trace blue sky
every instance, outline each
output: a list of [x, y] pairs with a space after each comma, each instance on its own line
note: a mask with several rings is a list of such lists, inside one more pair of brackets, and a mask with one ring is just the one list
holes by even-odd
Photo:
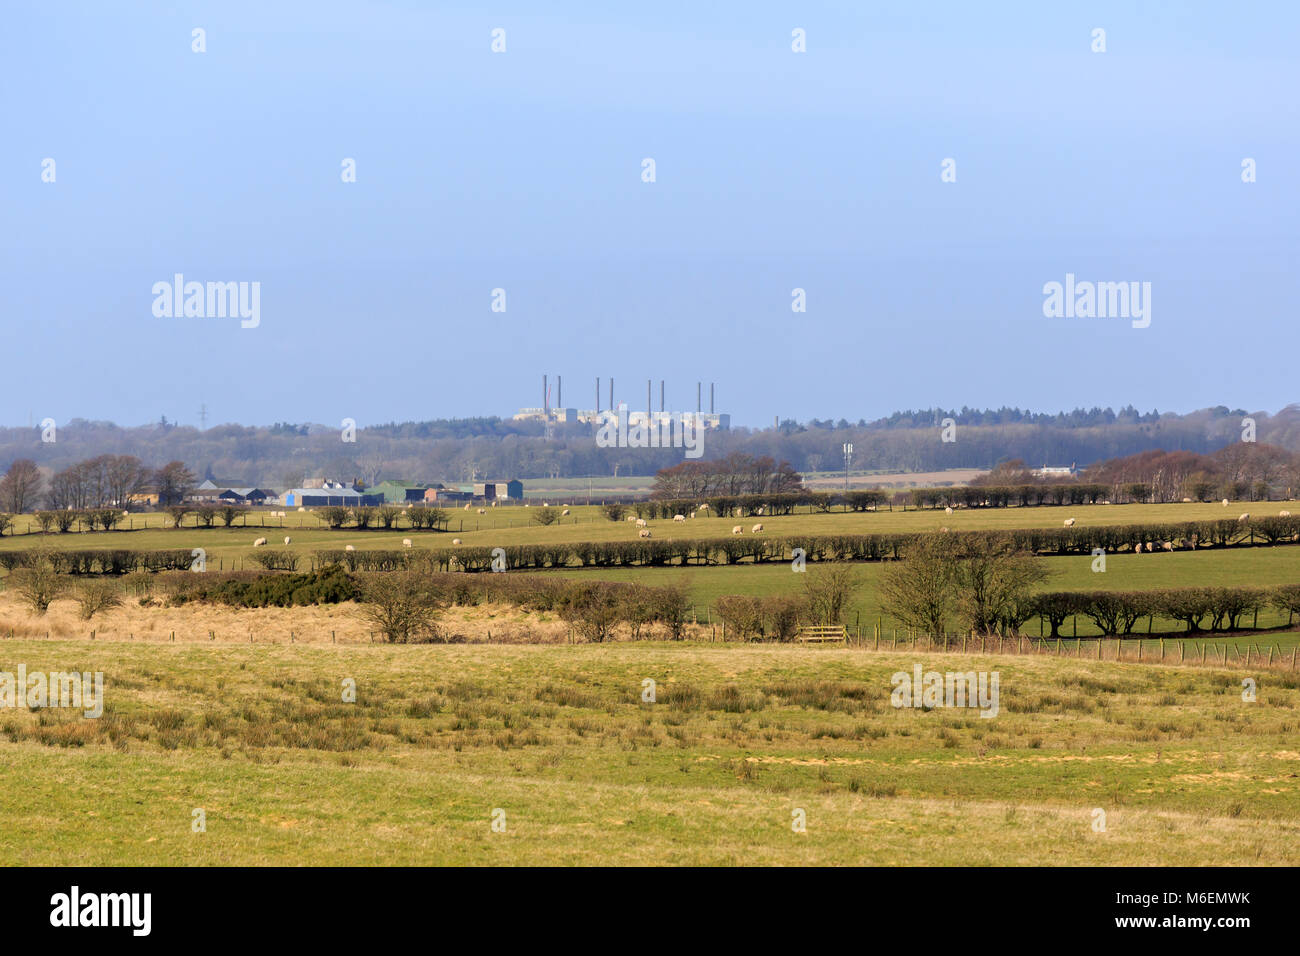
[[[565, 377], [565, 404], [590, 406], [597, 375], [639, 408], [647, 379], [667, 379], [670, 408], [693, 409], [696, 380], [716, 381], [720, 408], [747, 425], [788, 417], [872, 418], [903, 407], [1016, 405], [1042, 410], [1099, 405], [1185, 410], [1215, 404], [1271, 411], [1299, 398], [1282, 355], [1295, 351], [1300, 181], [1300, 7], [1288, 3], [888, 4], [873, 2], [704, 4], [316, 2], [60, 3], [8, 7], [0, 34], [0, 299], [7, 325], [1, 424], [82, 417], [136, 424], [160, 417], [196, 424], [203, 403], [210, 422], [377, 422], [509, 413], [540, 402], [542, 373]], [[1044, 318], [1042, 286], [1070, 272], [1085, 280], [1152, 282], [1152, 321]], [[179, 272], [194, 281], [260, 281], [262, 322], [153, 316], [151, 287]], [[791, 313], [792, 288], [807, 290], [807, 313]], [[506, 289], [507, 312], [490, 312], [491, 289]], [[343, 158], [357, 160], [357, 183], [340, 181]], [[1256, 160], [1258, 182], [1241, 182], [1242, 158]], [[506, 29], [506, 53], [491, 53], [491, 30]], [[940, 182], [941, 161], [956, 159], [957, 182]], [[655, 158], [657, 182], [641, 182], [642, 158]], [[806, 30], [807, 53], [791, 52], [793, 28]], [[191, 52], [193, 28], [206, 30], [206, 53]], [[1090, 51], [1095, 27], [1106, 29], [1106, 53]], [[40, 181], [44, 158], [56, 160], [56, 182]]]

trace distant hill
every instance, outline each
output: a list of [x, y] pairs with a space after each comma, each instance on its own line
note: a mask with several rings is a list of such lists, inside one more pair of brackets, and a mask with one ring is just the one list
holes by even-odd
[[[343, 442], [339, 428], [310, 423], [263, 426], [220, 425], [204, 430], [162, 422], [134, 427], [82, 420], [58, 424], [55, 443], [42, 442], [40, 428], [0, 428], [0, 472], [16, 459], [30, 458], [51, 471], [100, 454], [134, 454], [153, 467], [178, 458], [201, 478], [241, 479], [251, 485], [281, 487], [299, 484], [306, 477], [360, 478], [370, 483], [383, 478], [466, 481], [478, 477], [565, 478], [648, 475], [682, 461], [682, 450], [597, 448], [591, 428], [581, 425], [556, 425], [550, 440], [543, 436], [541, 423], [485, 418], [383, 424], [356, 430], [356, 442]], [[1290, 405], [1275, 414], [1217, 407], [1184, 414], [1101, 408], [1049, 414], [1012, 409], [908, 410], [874, 421], [784, 421], [774, 428], [706, 432], [703, 457], [713, 459], [736, 451], [788, 461], [799, 471], [833, 472], [843, 468], [842, 443], [854, 443], [853, 469], [904, 472], [991, 468], [1001, 461], [1023, 459], [1029, 466], [1087, 464], [1155, 449], [1207, 453], [1242, 439], [1243, 418], [1254, 418], [1257, 440], [1300, 452], [1300, 406]], [[951, 443], [940, 440], [945, 418], [955, 425]]]

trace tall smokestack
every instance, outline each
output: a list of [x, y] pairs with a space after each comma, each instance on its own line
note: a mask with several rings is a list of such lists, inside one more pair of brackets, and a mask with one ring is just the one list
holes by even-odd
[[697, 414], [702, 412], [702, 382], [697, 381]]
[[543, 374], [543, 388], [544, 396], [543, 409], [544, 413], [548, 418], [549, 406], [549, 396], [548, 377]]
[[556, 408], [563, 408], [562, 395], [562, 376], [557, 376], [557, 397]]
[[661, 413], [665, 412], [665, 381], [661, 379], [661, 392], [660, 409]]
[[611, 376], [609, 384], [609, 409], [613, 412], [615, 409], [614, 398], [614, 390], [615, 380]]
[[598, 416], [600, 412], [600, 378], [596, 376], [595, 399], [595, 411]]
[[715, 410], [715, 403], [714, 399], [715, 393], [715, 383], [711, 383], [710, 388], [710, 415], [714, 414]]
[[647, 424], [652, 414], [652, 380], [647, 380]]

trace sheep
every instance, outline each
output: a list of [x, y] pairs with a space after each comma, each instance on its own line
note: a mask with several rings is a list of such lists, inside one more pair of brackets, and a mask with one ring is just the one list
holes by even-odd
[[731, 528], [731, 533], [734, 535], [743, 533], [743, 527], [738, 525]]
[[1146, 549], [1148, 553], [1152, 553], [1154, 551], [1154, 547], [1152, 542], [1146, 542]]
[[353, 545], [350, 544], [345, 546], [345, 551], [352, 552], [356, 550]]
[[459, 538], [455, 538], [451, 541], [453, 545], [461, 545], [462, 543], [461, 539]]
[[570, 509], [566, 508], [561, 511], [562, 516], [568, 516], [570, 513]]
[[464, 510], [471, 510], [471, 504], [467, 502], [464, 506]]
[[950, 516], [953, 512], [953, 510], [951, 506], [947, 506], [946, 508], [945, 506], [945, 514]]
[[760, 522], [752, 526], [751, 533], [758, 533], [763, 531], [763, 526]]
[[939, 529], [941, 533], [948, 533], [949, 531], [950, 530], [946, 527], [942, 527]]
[[684, 522], [686, 519], [684, 515], [680, 514], [675, 514], [673, 518], [673, 522]]
[[1227, 498], [1223, 498], [1225, 499], [1222, 499], [1222, 506], [1226, 508], [1229, 504], [1229, 500]]
[[486, 514], [486, 509], [484, 508], [480, 508], [478, 509], [477, 510], [477, 514], [484, 515]]
[[640, 538], [646, 539], [651, 538], [652, 532], [647, 528], [641, 528], [638, 532]]
[[403, 538], [402, 543], [404, 548], [412, 548], [412, 542], [410, 538]]
[[305, 507], [301, 506], [297, 508], [297, 511], [301, 513], [306, 511]]
[[1279, 517], [1290, 517], [1291, 513], [1287, 510], [1279, 511]]
[[647, 524], [646, 520], [642, 518], [636, 518], [635, 523], [637, 528], [645, 528]]
[[638, 520], [635, 515], [629, 515], [624, 519], [628, 522], [633, 522]]
[[1072, 517], [1071, 518], [1065, 519], [1063, 523], [1065, 527], [1073, 527], [1075, 523], [1076, 519]]
[[285, 545], [287, 546], [291, 544], [292, 540], [290, 536], [285, 536], [283, 540]]
[[253, 546], [256, 547], [266, 546], [268, 542], [265, 537], [261, 537], [254, 540]]
[[1193, 500], [1189, 497], [1185, 497], [1181, 499], [1183, 504], [1184, 503], [1191, 503], [1192, 501]]
[[1162, 549], [1169, 552], [1173, 552], [1175, 550], [1173, 542], [1166, 541], [1161, 544]]
[[1242, 513], [1237, 520], [1239, 523], [1248, 521], [1250, 518], [1250, 513]]
[[127, 517], [125, 516], [129, 516], [129, 511], [125, 510], [122, 512], [122, 516]]

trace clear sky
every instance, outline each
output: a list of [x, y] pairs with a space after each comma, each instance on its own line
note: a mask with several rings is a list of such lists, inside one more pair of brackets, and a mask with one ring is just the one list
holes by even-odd
[[[1016, 405], [1041, 410], [1100, 405], [1186, 410], [1214, 404], [1273, 410], [1295, 399], [1297, 265], [1300, 261], [1300, 3], [1218, 3], [548, 2], [68, 2], [8, 4], [0, 15], [0, 300], [5, 320], [0, 424], [81, 417], [135, 424], [159, 419], [218, 422], [380, 422], [495, 414], [541, 403], [541, 374], [564, 376], [566, 405], [591, 406], [596, 376], [617, 378], [617, 397], [640, 408], [647, 379], [667, 379], [669, 409], [694, 409], [696, 380], [716, 381], [720, 409], [746, 425], [788, 417], [871, 418], [902, 407]], [[152, 286], [180, 272], [189, 280], [261, 282], [260, 325], [242, 329], [237, 319], [154, 317]], [[1122, 319], [1044, 318], [1043, 285], [1066, 277], [1153, 284], [1149, 329]], [[806, 289], [807, 313], [791, 312], [793, 288]], [[505, 288], [507, 312], [491, 312], [492, 289]], [[806, 30], [807, 53], [791, 51], [793, 29]], [[356, 183], [341, 181], [343, 159], [356, 159]], [[956, 160], [956, 183], [941, 182], [943, 159]], [[1256, 160], [1257, 182], [1241, 182], [1245, 157]], [[194, 27], [206, 31], [206, 53], [192, 52]], [[641, 181], [645, 157], [655, 159], [656, 182]], [[496, 27], [505, 28], [506, 52], [491, 52]], [[45, 158], [55, 160], [55, 182], [41, 181]], [[1100, 26], [1107, 51], [1091, 51]]]

